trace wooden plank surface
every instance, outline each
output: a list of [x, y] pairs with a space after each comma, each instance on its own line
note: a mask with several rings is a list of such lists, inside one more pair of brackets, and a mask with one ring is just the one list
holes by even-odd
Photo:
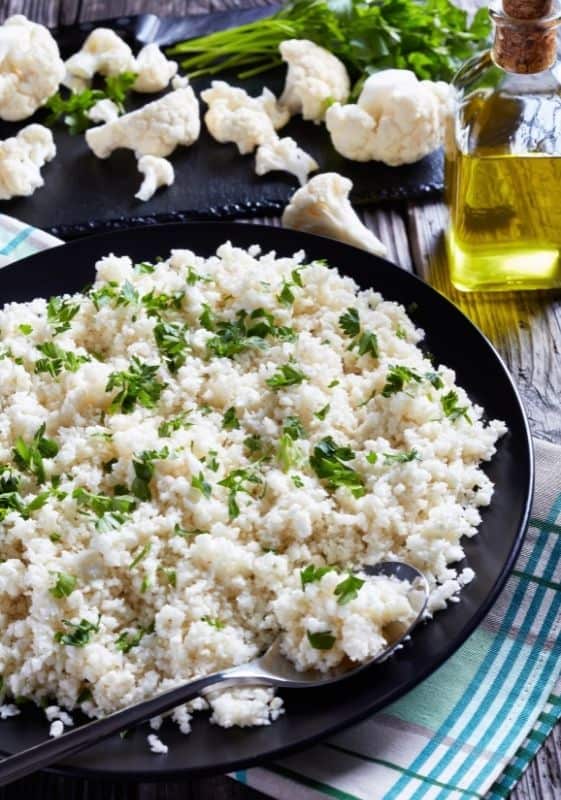
[[[364, 221], [388, 246], [389, 258], [407, 270], [416, 272], [453, 300], [490, 338], [506, 361], [523, 395], [535, 435], [561, 443], [561, 415], [558, 410], [561, 393], [561, 304], [559, 295], [540, 293], [517, 293], [493, 296], [467, 295], [456, 292], [450, 285], [442, 236], [446, 226], [446, 212], [442, 203], [429, 203], [396, 210], [370, 210], [362, 212]], [[223, 777], [210, 778], [170, 784], [119, 784], [68, 779], [50, 775], [37, 775], [0, 790], [0, 800], [208, 800], [258, 800], [265, 796]], [[272, 0], [1, 0], [0, 5], [0, 21], [11, 14], [20, 13], [50, 26], [121, 15], [150, 12], [162, 15], [175, 15], [255, 5], [265, 5]], [[561, 726], [556, 727], [511, 796], [511, 800], [558, 800], [561, 796]], [[464, 7], [483, 4], [484, 0], [460, 0]], [[269, 224], [279, 224], [278, 220], [268, 219]]]

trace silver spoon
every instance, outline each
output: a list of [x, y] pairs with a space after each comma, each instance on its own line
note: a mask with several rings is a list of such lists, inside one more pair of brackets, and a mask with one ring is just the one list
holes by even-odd
[[0, 761], [0, 786], [6, 785], [114, 734], [160, 715], [202, 694], [218, 689], [246, 685], [257, 685], [292, 689], [321, 686], [335, 683], [357, 674], [371, 665], [385, 660], [397, 650], [422, 618], [427, 604], [429, 589], [426, 579], [420, 571], [408, 564], [398, 561], [381, 563], [361, 569], [365, 575], [394, 577], [411, 583], [410, 601], [417, 615], [408, 627], [396, 626], [387, 634], [391, 637], [391, 643], [375, 657], [354, 667], [349, 667], [348, 663], [328, 672], [313, 670], [299, 672], [291, 662], [282, 655], [278, 638], [262, 656], [251, 662], [198, 678], [149, 699], [73, 729], [56, 738], [52, 738]]

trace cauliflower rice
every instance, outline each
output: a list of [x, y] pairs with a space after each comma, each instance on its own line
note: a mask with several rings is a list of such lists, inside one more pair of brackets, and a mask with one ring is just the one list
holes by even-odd
[[[287, 259], [225, 244], [208, 260], [181, 249], [160, 263], [134, 265], [128, 257], [111, 255], [99, 260], [95, 285], [83, 295], [6, 305], [0, 313], [0, 615], [0, 671], [5, 695], [54, 704], [48, 714], [56, 736], [70, 720], [56, 706], [98, 717], [198, 676], [255, 658], [281, 632], [283, 652], [300, 668], [328, 669], [346, 658], [361, 662], [384, 647], [387, 624], [412, 619], [407, 585], [387, 578], [360, 579], [359, 566], [393, 558], [407, 560], [425, 572], [431, 586], [430, 611], [442, 609], [474, 574], [453, 566], [464, 557], [462, 538], [476, 535], [482, 506], [490, 504], [493, 486], [479, 465], [492, 457], [505, 424], [485, 421], [446, 366], [434, 367], [418, 345], [423, 336], [400, 306], [320, 263], [307, 264], [303, 252]], [[267, 725], [282, 712], [282, 702], [267, 688], [225, 690], [176, 709], [172, 717], [187, 734], [191, 712], [211, 705], [212, 721], [220, 725]], [[151, 734], [151, 749], [163, 753], [166, 746]]]

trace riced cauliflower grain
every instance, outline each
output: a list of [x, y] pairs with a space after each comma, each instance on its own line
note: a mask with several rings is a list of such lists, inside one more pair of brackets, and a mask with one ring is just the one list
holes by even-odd
[[[492, 458], [505, 424], [483, 419], [483, 409], [472, 403], [447, 366], [434, 367], [419, 346], [423, 336], [400, 306], [372, 290], [363, 291], [334, 267], [307, 261], [303, 252], [284, 258], [224, 243], [210, 259], [177, 249], [165, 260], [135, 265], [126, 255], [109, 255], [98, 261], [96, 281], [85, 294], [7, 304], [0, 312], [0, 606], [2, 613], [0, 669], [7, 697], [23, 696], [45, 706], [53, 737], [73, 722], [68, 712], [78, 708], [93, 719], [156, 695], [193, 678], [253, 660], [275, 640], [297, 668], [326, 670], [346, 660], [357, 663], [375, 656], [385, 646], [389, 623], [409, 623], [413, 614], [406, 583], [381, 577], [367, 578], [359, 568], [390, 558], [406, 560], [423, 571], [431, 587], [431, 612], [454, 600], [474, 573], [461, 562], [464, 538], [478, 534], [479, 508], [490, 504], [493, 486], [480, 464]], [[189, 733], [191, 714], [208, 708], [213, 723], [223, 726], [269, 725], [284, 711], [271, 688], [242, 687], [215, 691], [173, 710], [171, 717], [183, 733]], [[167, 746], [152, 732], [147, 739], [153, 753], [167, 753]], [[19, 712], [15, 705], [2, 705], [0, 718]]]

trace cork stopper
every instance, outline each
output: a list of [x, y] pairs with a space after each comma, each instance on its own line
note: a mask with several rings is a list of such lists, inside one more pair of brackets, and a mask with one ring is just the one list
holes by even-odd
[[497, 65], [510, 72], [522, 74], [530, 74], [547, 70], [555, 63], [557, 52], [557, 21], [551, 18], [553, 0], [503, 0], [503, 11], [491, 12], [496, 26], [493, 50], [493, 57]]

